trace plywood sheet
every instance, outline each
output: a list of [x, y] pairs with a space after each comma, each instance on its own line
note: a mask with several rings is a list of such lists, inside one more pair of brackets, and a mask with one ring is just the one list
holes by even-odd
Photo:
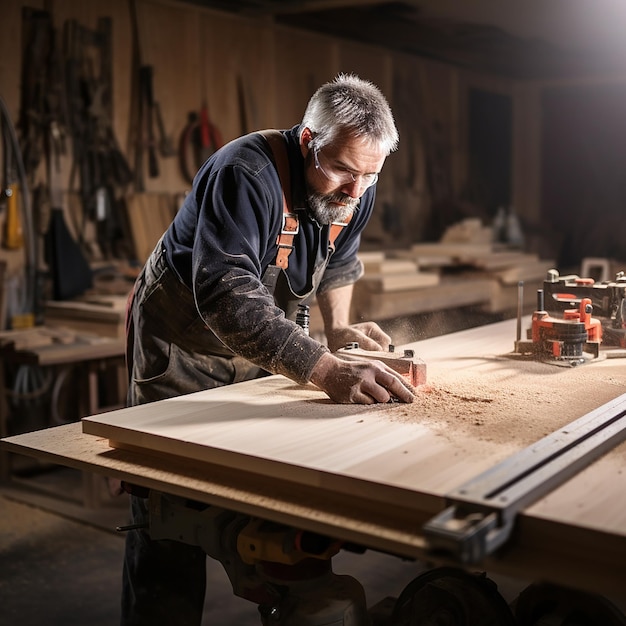
[[[323, 487], [337, 493], [361, 492], [380, 504], [396, 498], [398, 488], [420, 508], [420, 498], [439, 496], [506, 457], [612, 399], [626, 393], [626, 372], [620, 360], [606, 360], [575, 369], [510, 359], [516, 326], [513, 321], [422, 342], [411, 345], [428, 364], [428, 384], [419, 389], [415, 403], [367, 406], [333, 404], [317, 388], [297, 386], [283, 377], [272, 377], [83, 419], [83, 432], [108, 438], [114, 447], [138, 449], [208, 462], [311, 486]], [[626, 533], [626, 512], [616, 516], [616, 532]]]

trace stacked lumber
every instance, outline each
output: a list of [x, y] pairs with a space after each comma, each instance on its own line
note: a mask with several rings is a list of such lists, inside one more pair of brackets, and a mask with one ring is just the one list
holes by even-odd
[[389, 257], [383, 250], [374, 252], [360, 252], [359, 257], [364, 267], [364, 274], [357, 284], [359, 289], [365, 289], [376, 293], [407, 290], [439, 284], [439, 272], [427, 271], [421, 271], [418, 264], [414, 260]]
[[68, 301], [47, 301], [44, 315], [46, 325], [53, 327], [64, 326], [80, 332], [93, 333], [102, 337], [121, 338], [125, 336], [125, 318], [127, 295], [94, 295], [80, 299]]
[[64, 327], [52, 328], [44, 326], [30, 327], [32, 328], [4, 331], [0, 332], [0, 348], [3, 349], [9, 348], [15, 351], [31, 350], [55, 344], [70, 344], [76, 341], [76, 332], [70, 329]]
[[454, 271], [456, 276], [462, 275], [469, 279], [484, 279], [490, 281], [491, 297], [486, 309], [489, 313], [497, 313], [516, 309], [518, 300], [518, 286], [521, 281], [525, 285], [523, 302], [526, 309], [532, 308], [536, 300], [536, 289], [540, 287], [549, 270], [555, 267], [555, 261], [550, 259], [540, 259], [538, 255], [508, 248], [499, 244], [488, 243], [438, 242], [432, 243], [414, 244], [410, 249], [401, 252], [403, 259], [410, 259], [423, 267], [437, 267], [441, 271]]
[[510, 314], [517, 311], [520, 295], [524, 311], [534, 310], [536, 302], [536, 290], [541, 287], [548, 271], [556, 266], [553, 260], [540, 259], [538, 255], [526, 252], [517, 247], [493, 241], [491, 228], [485, 227], [477, 220], [467, 220], [448, 229], [440, 241], [414, 244], [408, 249], [358, 253], [365, 267], [364, 275], [355, 286], [352, 316], [354, 320], [366, 319], [379, 320], [426, 312], [443, 311], [464, 306], [480, 306], [485, 312]]
[[124, 357], [124, 340], [117, 338], [103, 337], [94, 333], [85, 333], [66, 327], [52, 327], [44, 325], [24, 329], [4, 331], [0, 332], [0, 351], [4, 360], [31, 363], [35, 363], [42, 366], [70, 363], [77, 363], [81, 361]]

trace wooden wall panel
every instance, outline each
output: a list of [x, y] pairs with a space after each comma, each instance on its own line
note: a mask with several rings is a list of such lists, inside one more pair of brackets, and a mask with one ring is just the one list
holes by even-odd
[[[137, 12], [142, 63], [153, 66], [154, 98], [161, 108], [165, 131], [172, 138], [174, 145], [178, 147], [179, 138], [186, 124], [188, 111], [200, 111], [202, 96], [202, 60], [200, 40], [200, 23], [196, 10], [191, 7], [143, 1], [137, 3]], [[179, 192], [188, 187], [181, 174], [177, 156], [165, 158], [158, 155], [160, 174], [158, 178], [150, 179], [145, 170], [144, 177], [146, 190], [154, 192], [162, 191]]]
[[[389, 98], [401, 133], [400, 149], [387, 160], [379, 186], [376, 213], [364, 236], [364, 245], [402, 248], [427, 236], [426, 222], [429, 216], [430, 197], [426, 175], [427, 150], [423, 132], [431, 127], [433, 120], [440, 122], [452, 161], [452, 187], [459, 193], [466, 164], [462, 152], [462, 126], [458, 120], [462, 87], [459, 69], [348, 40], [342, 40], [275, 24], [271, 19], [248, 18], [169, 0], [137, 0], [142, 61], [154, 67], [154, 94], [162, 112], [165, 129], [177, 145], [190, 111], [199, 111], [204, 98], [225, 142], [249, 130], [271, 127], [289, 127], [299, 122], [312, 91], [341, 72], [354, 72], [375, 82]], [[132, 69], [132, 32], [129, 0], [53, 0], [1, 0], [0, 21], [5, 27], [0, 42], [0, 94], [6, 99], [14, 118], [18, 118], [21, 52], [21, 7], [51, 8], [56, 26], [71, 18], [89, 28], [95, 28], [99, 17], [110, 16], [113, 21], [113, 105], [115, 134], [122, 149], [132, 158], [128, 144], [135, 131], [131, 117]], [[178, 158], [159, 158], [160, 177], [152, 179], [144, 175], [146, 192], [180, 194], [190, 187], [181, 174]], [[0, 259], [10, 258], [9, 269], [22, 263], [24, 254], [0, 250]], [[520, 154], [520, 159], [533, 159], [532, 146]], [[69, 156], [64, 166], [65, 182], [69, 175]], [[521, 166], [518, 171], [527, 173], [534, 165], [527, 162], [526, 171]], [[247, 118], [242, 121], [242, 106]]]
[[[370, 81], [379, 87], [389, 102], [393, 103], [393, 75], [391, 54], [385, 50], [352, 42], [341, 42], [339, 49], [339, 71], [346, 73], [354, 73], [362, 78]], [[393, 157], [389, 158], [386, 163], [377, 186], [377, 204], [379, 210], [384, 204], [393, 204], [394, 196], [394, 189], [391, 174], [393, 167]], [[370, 222], [365, 236], [368, 237], [373, 228], [377, 233], [380, 226], [379, 219], [375, 219]], [[381, 211], [378, 211], [376, 217], [380, 218]]]
[[[201, 54], [204, 65], [205, 92], [208, 96], [215, 121], [219, 126], [226, 142], [243, 134], [269, 125], [274, 102], [274, 67], [266, 61], [273, 56], [274, 38], [270, 22], [246, 20], [225, 15], [202, 15]], [[243, 124], [241, 108], [244, 104], [248, 119]]]
[[273, 123], [278, 127], [286, 128], [300, 122], [310, 96], [320, 85], [332, 79], [339, 72], [338, 59], [338, 41], [317, 34], [280, 27], [275, 28], [275, 52], [274, 63], [276, 70], [276, 115]]

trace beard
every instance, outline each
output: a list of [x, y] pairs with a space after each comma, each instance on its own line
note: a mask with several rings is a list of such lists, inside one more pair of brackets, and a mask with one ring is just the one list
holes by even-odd
[[349, 196], [340, 192], [327, 195], [310, 191], [308, 195], [308, 202], [312, 215], [319, 224], [326, 225], [335, 222], [344, 222], [353, 212], [358, 206], [360, 199]]

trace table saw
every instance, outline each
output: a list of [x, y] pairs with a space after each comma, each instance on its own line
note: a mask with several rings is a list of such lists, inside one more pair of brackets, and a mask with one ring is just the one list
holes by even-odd
[[[623, 359], [597, 359], [578, 367], [556, 367], [549, 363], [511, 358], [518, 321], [510, 320], [405, 345], [428, 364], [427, 382], [419, 388], [413, 405], [335, 405], [314, 386], [298, 386], [284, 377], [275, 376], [85, 418], [81, 422], [6, 438], [1, 445], [9, 451], [119, 479], [151, 490], [154, 531], [206, 546], [207, 554], [221, 559], [212, 539], [198, 538], [202, 523], [215, 530], [219, 516], [229, 511], [249, 521], [263, 520], [280, 529], [283, 541], [292, 528], [307, 539], [329, 538], [315, 549], [297, 548], [310, 561], [315, 558], [331, 560], [333, 549], [358, 547], [432, 563], [432, 575], [426, 579], [419, 577], [400, 595], [389, 624], [626, 624], [621, 605], [626, 599], [626, 503], [624, 471], [626, 467], [626, 370]], [[477, 608], [484, 618], [449, 616], [453, 603], [467, 612], [473, 583], [462, 578], [473, 573], [506, 575], [529, 583], [528, 591], [504, 618], [496, 592], [490, 608]], [[416, 605], [432, 604], [439, 597], [448, 622], [425, 621]], [[597, 621], [572, 622], [562, 606], [580, 604]], [[262, 549], [267, 536], [257, 527], [242, 550]], [[270, 612], [262, 616], [265, 624], [297, 624]], [[183, 507], [189, 501], [211, 505], [201, 510], [202, 520]], [[366, 621], [306, 621], [299, 617], [299, 624], [362, 624]], [[254, 559], [245, 554], [246, 566], [256, 567]]]

